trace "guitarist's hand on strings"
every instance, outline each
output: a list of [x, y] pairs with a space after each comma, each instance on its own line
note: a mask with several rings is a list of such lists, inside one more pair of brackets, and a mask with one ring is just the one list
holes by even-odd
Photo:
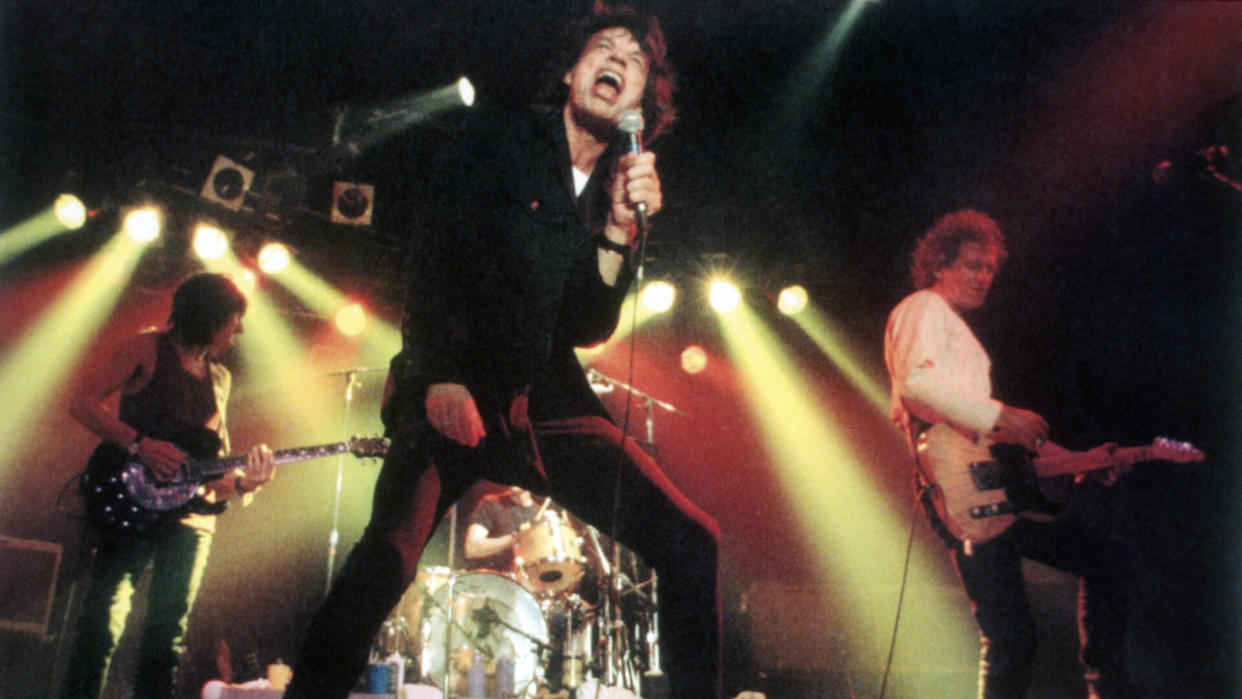
[[188, 457], [188, 454], [171, 442], [156, 439], [144, 436], [137, 444], [137, 450], [134, 455], [140, 462], [144, 464], [157, 481], [164, 482], [171, 480]]
[[[1126, 463], [1110, 468], [1088, 471], [1078, 474], [1075, 481], [1079, 482], [1089, 480], [1099, 483], [1106, 487], [1110, 487], [1116, 484], [1120, 476], [1133, 469], [1135, 463]], [[1093, 457], [1102, 463], [1111, 461], [1114, 454], [1120, 447], [1119, 443], [1109, 442], [1096, 447], [1088, 451], [1086, 455]]]
[[438, 383], [429, 386], [425, 403], [427, 417], [432, 426], [442, 435], [465, 446], [474, 447], [486, 436], [486, 431], [474, 400], [468, 389], [463, 384], [449, 383]]
[[243, 494], [253, 491], [272, 479], [275, 474], [275, 467], [272, 450], [265, 444], [258, 444], [251, 448], [247, 454], [246, 466], [235, 474], [234, 486], [236, 490]]
[[1031, 411], [1004, 405], [994, 424], [990, 439], [995, 442], [1018, 444], [1036, 454], [1048, 439], [1049, 424], [1039, 415]]

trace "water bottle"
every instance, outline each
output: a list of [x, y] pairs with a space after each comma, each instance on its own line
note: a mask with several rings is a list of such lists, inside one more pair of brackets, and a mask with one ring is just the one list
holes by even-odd
[[395, 651], [385, 659], [385, 663], [389, 666], [389, 671], [388, 694], [399, 694], [404, 683], [404, 660], [398, 651]]
[[511, 658], [505, 655], [501, 655], [496, 661], [495, 680], [495, 699], [507, 699], [512, 696], [514, 689], [514, 673], [513, 662]]
[[475, 651], [467, 675], [467, 696], [476, 699], [484, 699], [486, 682], [485, 672], [481, 654]]

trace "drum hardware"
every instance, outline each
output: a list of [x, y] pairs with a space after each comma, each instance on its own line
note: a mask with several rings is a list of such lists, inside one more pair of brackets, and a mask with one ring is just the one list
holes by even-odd
[[[658, 651], [654, 618], [654, 600], [643, 591], [649, 586], [654, 597], [655, 578], [637, 584], [622, 570], [620, 549], [615, 542], [610, 542], [612, 556], [606, 555], [595, 528], [587, 526], [587, 535], [600, 563], [602, 597], [598, 612], [600, 663], [598, 676], [602, 686], [637, 696], [641, 686], [639, 674], [645, 665], [649, 673], [654, 667], [658, 673], [658, 661], [654, 654]], [[636, 618], [626, 619], [627, 608], [622, 602], [631, 596], [641, 602]], [[636, 557], [632, 557], [632, 567], [637, 569]]]

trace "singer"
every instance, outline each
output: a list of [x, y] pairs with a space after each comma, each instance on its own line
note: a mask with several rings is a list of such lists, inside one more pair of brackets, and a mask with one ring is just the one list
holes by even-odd
[[572, 349], [606, 339], [618, 325], [621, 304], [635, 273], [630, 254], [638, 239], [636, 208], [653, 218], [664, 203], [653, 153], [632, 146], [617, 125], [624, 110], [639, 109], [647, 130], [637, 144], [659, 135], [673, 119], [673, 82], [659, 23], [631, 8], [598, 8], [570, 28], [546, 90], [530, 111], [477, 106], [435, 163], [402, 162], [406, 177], [395, 197], [409, 242], [402, 351], [391, 362], [383, 416], [392, 445], [377, 482], [370, 523], [349, 556], [303, 641], [287, 697], [345, 697], [366, 665], [369, 646], [384, 619], [414, 578], [424, 544], [445, 511], [479, 478], [523, 487], [554, 500], [644, 558], [660, 574], [660, 657], [674, 698], [719, 697], [720, 640], [717, 581], [718, 524], [686, 498], [643, 450], [623, 436], [591, 389]]

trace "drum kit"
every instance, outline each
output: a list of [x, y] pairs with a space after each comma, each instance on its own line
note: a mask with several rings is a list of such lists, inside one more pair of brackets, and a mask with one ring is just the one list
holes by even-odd
[[628, 699], [641, 697], [643, 674], [660, 674], [656, 606], [657, 579], [634, 554], [613, 543], [604, 544], [594, 527], [579, 527], [555, 508], [543, 512], [519, 530], [514, 547], [514, 566], [508, 571], [454, 571], [444, 567], [423, 568], [382, 627], [373, 650], [383, 658], [399, 652], [419, 682], [439, 688], [445, 697], [561, 698], [605, 696]]

